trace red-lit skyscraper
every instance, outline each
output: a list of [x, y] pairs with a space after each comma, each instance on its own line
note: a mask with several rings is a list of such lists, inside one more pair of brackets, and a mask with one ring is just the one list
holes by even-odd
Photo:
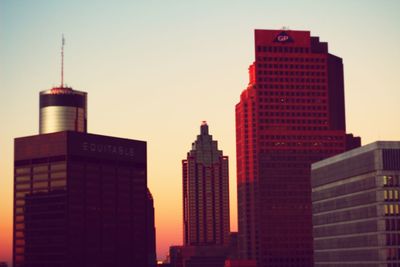
[[360, 139], [346, 134], [343, 71], [342, 59], [328, 53], [327, 43], [319, 41], [319, 37], [312, 37], [308, 31], [277, 30], [255, 30], [255, 61], [249, 68], [250, 79], [248, 87], [242, 92], [240, 101], [236, 106], [236, 124], [239, 246], [240, 258], [257, 259], [259, 267], [309, 267], [313, 265], [310, 168], [311, 163], [360, 145]]

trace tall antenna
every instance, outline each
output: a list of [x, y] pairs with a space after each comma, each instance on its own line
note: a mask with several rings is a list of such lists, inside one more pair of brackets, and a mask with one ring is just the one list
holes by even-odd
[[64, 51], [65, 39], [63, 33], [62, 35], [62, 39], [61, 56], [61, 88], [64, 88]]

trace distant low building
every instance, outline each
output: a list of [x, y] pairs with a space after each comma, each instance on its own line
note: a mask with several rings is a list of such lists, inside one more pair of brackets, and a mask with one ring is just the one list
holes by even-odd
[[223, 267], [228, 254], [228, 250], [227, 247], [219, 246], [171, 246], [170, 249], [170, 259], [171, 267]]

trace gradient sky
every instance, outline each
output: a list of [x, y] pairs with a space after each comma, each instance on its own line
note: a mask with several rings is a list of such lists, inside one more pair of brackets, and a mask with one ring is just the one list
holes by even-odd
[[137, 1], [42, 0], [28, 1], [0, 0], [0, 260], [10, 260], [12, 237], [13, 157], [13, 138], [38, 134], [38, 92], [60, 84], [60, 56], [61, 34], [65, 34], [65, 82], [76, 89], [88, 92], [88, 130], [92, 133], [143, 140], [148, 143], [148, 184], [155, 199], [158, 259], [164, 259], [170, 245], [182, 243], [181, 164], [197, 134], [202, 120], [207, 120], [212, 134], [225, 154], [230, 157], [231, 230], [237, 230], [235, 140], [234, 107], [248, 82], [247, 69], [254, 59], [253, 29], [278, 29], [286, 26], [293, 30], [310, 30], [312, 34], [328, 42], [330, 52], [344, 59], [347, 130], [362, 137], [363, 145], [378, 140], [400, 140], [400, 16], [400, 0], [375, 1], [362, 0], [324, 1], [210, 1], [157, 0]]

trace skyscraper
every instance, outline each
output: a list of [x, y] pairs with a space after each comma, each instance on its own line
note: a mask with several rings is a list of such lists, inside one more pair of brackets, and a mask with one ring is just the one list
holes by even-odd
[[15, 267], [81, 267], [114, 266], [122, 267], [129, 266], [155, 266], [155, 237], [153, 200], [147, 188], [147, 175], [146, 142], [87, 133], [87, 94], [64, 86], [62, 77], [61, 86], [40, 93], [40, 120], [39, 135], [17, 138], [14, 144], [14, 201], [13, 262]]
[[184, 245], [188, 246], [211, 245], [219, 245], [224, 246], [228, 245], [229, 239], [230, 224], [229, 219], [229, 188], [228, 159], [218, 147], [217, 141], [213, 140], [209, 132], [207, 123], [203, 122], [200, 128], [200, 134], [192, 145], [192, 149], [188, 153], [186, 159], [182, 161], [183, 181], [183, 205], [184, 227]]
[[341, 58], [328, 53], [328, 45], [306, 31], [278, 30], [255, 30], [255, 61], [249, 68], [249, 84], [241, 94], [240, 101], [236, 106], [236, 130], [237, 164], [239, 248], [240, 258], [257, 259], [259, 267], [301, 267], [313, 266], [310, 166], [314, 162], [360, 145], [360, 139], [346, 134], [344, 95], [343, 66]]
[[312, 164], [312, 188], [313, 210], [314, 246], [315, 267], [339, 267], [343, 266], [366, 267], [400, 267], [400, 142], [390, 141], [380, 141], [340, 154]]
[[147, 232], [149, 228], [146, 214], [148, 201], [146, 175], [146, 142], [70, 131], [64, 131], [19, 138], [15, 138], [14, 185], [14, 239], [13, 258], [15, 267], [43, 267], [58, 266], [62, 267], [73, 266], [79, 267], [96, 266], [147, 266], [149, 253], [147, 244], [148, 240]]

